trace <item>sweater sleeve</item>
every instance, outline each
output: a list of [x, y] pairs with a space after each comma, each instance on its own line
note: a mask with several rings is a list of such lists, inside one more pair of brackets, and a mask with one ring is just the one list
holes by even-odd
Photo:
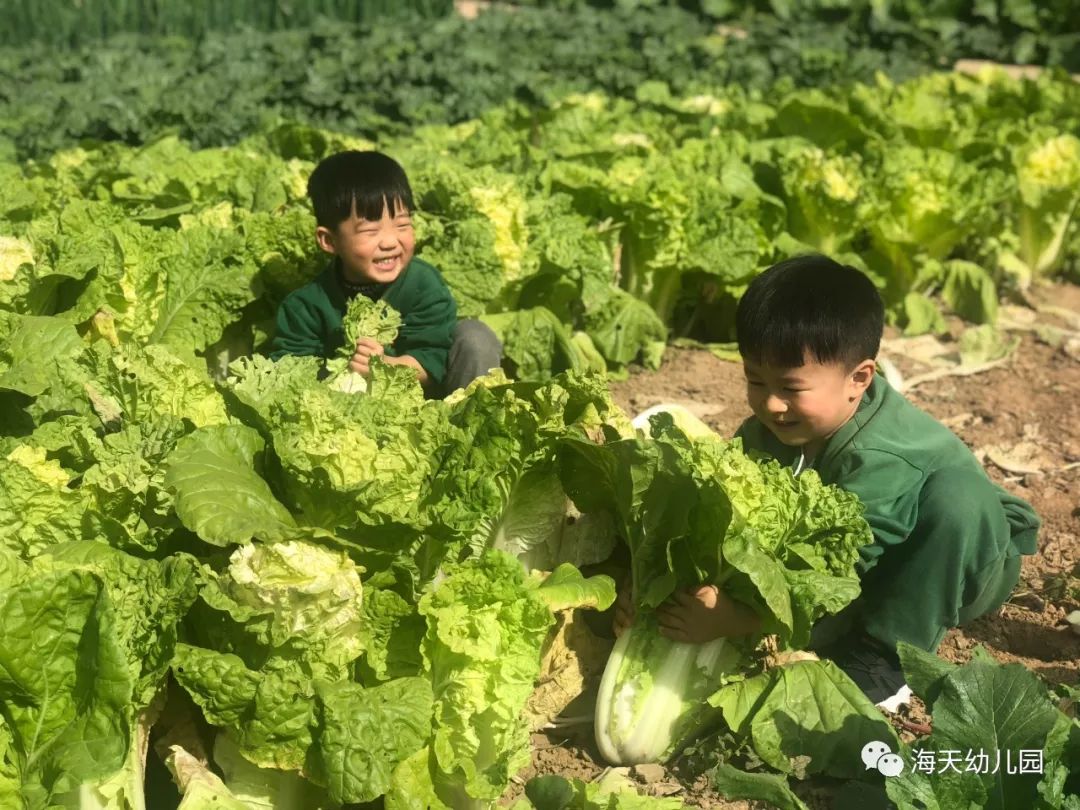
[[457, 319], [456, 304], [449, 289], [437, 274], [433, 273], [422, 284], [417, 286], [414, 296], [402, 313], [403, 322], [393, 346], [394, 354], [398, 356], [408, 355], [416, 359], [434, 381], [441, 383], [445, 377], [449, 354]]
[[995, 489], [998, 495], [1006, 516], [1009, 525], [1012, 545], [1015, 553], [1028, 555], [1037, 553], [1037, 534], [1041, 524], [1040, 519], [1031, 504], [1015, 495], [995, 485]]
[[898, 455], [880, 450], [864, 450], [848, 453], [839, 465], [833, 482], [841, 488], [858, 496], [865, 507], [864, 515], [873, 533], [874, 542], [860, 549], [859, 571], [864, 573], [874, 567], [887, 547], [903, 543], [910, 535], [918, 518], [919, 498], [926, 476], [923, 470]]
[[287, 355], [324, 357], [324, 347], [320, 332], [318, 318], [305, 303], [304, 299], [294, 293], [286, 297], [279, 307], [277, 314], [275, 335], [271, 343], [270, 358], [276, 361]]

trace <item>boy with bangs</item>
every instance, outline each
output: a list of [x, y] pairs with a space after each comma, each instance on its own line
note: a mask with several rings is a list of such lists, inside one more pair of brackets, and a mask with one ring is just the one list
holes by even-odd
[[491, 329], [478, 320], [458, 320], [455, 299], [436, 268], [416, 257], [412, 213], [415, 209], [411, 189], [404, 171], [396, 161], [378, 152], [345, 151], [326, 158], [316, 166], [307, 184], [317, 223], [315, 235], [319, 247], [332, 257], [326, 269], [313, 281], [288, 295], [279, 307], [270, 357], [275, 360], [287, 355], [333, 358], [345, 340], [342, 322], [349, 301], [357, 295], [385, 301], [402, 315], [402, 326], [393, 344], [385, 347], [369, 336], [358, 338], [349, 365], [352, 371], [368, 376], [373, 356], [414, 370], [428, 397], [442, 397], [501, 364], [501, 345]]
[[[779, 460], [796, 474], [814, 468], [823, 481], [859, 495], [875, 540], [860, 551], [861, 596], [853, 605], [815, 626], [811, 646], [823, 657], [832, 658], [872, 700], [884, 703], [905, 686], [895, 648], [901, 640], [933, 653], [947, 630], [1000, 608], [1018, 582], [1021, 555], [1035, 553], [1039, 520], [1031, 506], [993, 483], [969, 449], [954, 433], [909, 402], [876, 373], [876, 359], [883, 330], [884, 308], [876, 288], [862, 272], [822, 256], [803, 256], [778, 263], [753, 280], [737, 306], [737, 338], [746, 376], [748, 405], [753, 413], [736, 432], [746, 450]], [[761, 628], [757, 615], [710, 584], [676, 595], [656, 611], [662, 632], [677, 641], [703, 642], [723, 636], [753, 635]], [[624, 597], [616, 611], [616, 633], [628, 626], [632, 608]]]

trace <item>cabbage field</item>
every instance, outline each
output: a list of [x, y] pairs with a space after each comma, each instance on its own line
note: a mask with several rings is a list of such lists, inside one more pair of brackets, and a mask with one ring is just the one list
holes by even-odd
[[[165, 18], [98, 41], [55, 18], [66, 39], [0, 47], [0, 808], [106, 810], [237, 808], [486, 808], [867, 807], [1080, 809], [1080, 735], [1075, 668], [1053, 677], [981, 652], [951, 661], [904, 645], [900, 660], [927, 722], [909, 723], [876, 708], [835, 665], [805, 652], [812, 624], [858, 597], [857, 550], [872, 539], [856, 496], [743, 454], [739, 444], [680, 409], [638, 420], [620, 385], [648, 393], [702, 349], [731, 358], [734, 307], [750, 279], [780, 258], [815, 250], [863, 268], [882, 292], [889, 316], [887, 354], [915, 389], [906, 348], [921, 340], [957, 346], [962, 379], [1015, 358], [1019, 318], [1030, 313], [1020, 353], [1055, 347], [1030, 384], [1057, 377], [1054, 397], [1030, 418], [1073, 424], [1080, 318], [1070, 296], [1080, 278], [1080, 138], [1079, 37], [1067, 3], [851, 2], [825, 3], [551, 3], [433, 19], [318, 20], [290, 30], [171, 30]], [[441, 270], [464, 316], [485, 320], [504, 342], [503, 368], [442, 400], [428, 400], [409, 370], [378, 363], [364, 386], [319, 381], [316, 358], [266, 359], [277, 305], [324, 268], [305, 185], [317, 161], [344, 148], [383, 150], [405, 165], [415, 194], [418, 255]], [[761, 637], [698, 646], [664, 640], [650, 612], [677, 590], [703, 582], [720, 584], [762, 618]], [[1039, 753], [1039, 769], [915, 769], [928, 753], [991, 751]], [[1054, 565], [1053, 604], [1080, 607], [1080, 572], [1067, 552]], [[611, 616], [617, 583], [632, 585], [638, 617], [612, 650]], [[542, 765], [567, 728], [586, 736], [580, 767]], [[1034, 79], [988, 64], [970, 74], [948, 69], [962, 56], [1042, 63]], [[879, 742], [908, 764], [895, 779], [866, 764], [865, 745]], [[1048, 518], [1049, 537], [1077, 537], [1072, 505]], [[679, 776], [666, 796], [646, 775], [657, 762]], [[1043, 474], [998, 452], [986, 456], [1005, 473]], [[1067, 445], [1060, 472], [1076, 470], [1080, 446]]]

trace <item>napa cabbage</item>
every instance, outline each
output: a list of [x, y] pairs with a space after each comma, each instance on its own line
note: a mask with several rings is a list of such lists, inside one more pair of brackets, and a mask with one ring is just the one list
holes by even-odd
[[344, 344], [339, 348], [337, 357], [327, 361], [327, 369], [330, 373], [329, 384], [333, 389], [347, 393], [366, 393], [369, 387], [367, 377], [350, 369], [349, 362], [355, 350], [356, 342], [362, 338], [370, 338], [384, 346], [391, 345], [396, 338], [402, 322], [400, 313], [384, 301], [374, 301], [363, 295], [356, 295], [349, 302], [343, 318]]
[[693, 441], [677, 428], [672, 415], [661, 412], [651, 417], [651, 435], [596, 444], [570, 438], [564, 440], [563, 482], [577, 506], [587, 512], [610, 510], [631, 554], [631, 586], [636, 615], [630, 628], [620, 637], [605, 669], [597, 702], [596, 733], [599, 750], [614, 764], [665, 761], [715, 718], [707, 699], [728, 682], [742, 680], [753, 667], [754, 639], [722, 639], [700, 645], [672, 641], [660, 635], [653, 611], [677, 590], [710, 582], [755, 611], [762, 618], [762, 632], [775, 635], [781, 648], [805, 648], [812, 624], [823, 615], [837, 612], [856, 597], [860, 588], [855, 568], [859, 548], [872, 538], [856, 496], [824, 485], [812, 469], [795, 478], [775, 461], [757, 462], [743, 453], [741, 441], [699, 434]]
[[1080, 197], [1080, 140], [1074, 135], [1045, 129], [1034, 132], [1012, 153], [1020, 204], [1016, 207], [1015, 230], [1018, 239], [1018, 249], [999, 258], [1003, 269], [1017, 277], [1022, 286], [1027, 286], [1034, 279], [1051, 274], [1060, 269], [1066, 258], [1067, 233], [1073, 224]]

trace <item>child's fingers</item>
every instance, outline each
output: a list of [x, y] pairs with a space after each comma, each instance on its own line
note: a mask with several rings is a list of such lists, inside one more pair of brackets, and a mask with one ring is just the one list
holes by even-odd
[[700, 586], [693, 591], [692, 598], [697, 601], [707, 604], [715, 604], [720, 594], [720, 589], [715, 585], [707, 584]]
[[670, 598], [673, 601], [683, 606], [689, 606], [707, 599], [719, 590], [716, 586], [707, 584], [684, 590], [674, 592]]
[[696, 591], [677, 591], [668, 599], [681, 607], [690, 607], [696, 600]]
[[362, 337], [357, 339], [355, 347], [357, 352], [365, 349], [367, 354], [377, 354], [382, 352], [383, 348], [378, 342], [371, 338], [366, 337]]
[[658, 611], [657, 616], [658, 624], [661, 630], [668, 630], [672, 631], [685, 632], [686, 628], [685, 623], [680, 616], [669, 613], [662, 613]]
[[656, 608], [656, 615], [659, 620], [669, 617], [681, 617], [684, 613], [684, 606], [670, 597]]
[[371, 365], [371, 355], [359, 352], [354, 353], [350, 360], [349, 365], [350, 370], [365, 375], [369, 373]]
[[665, 637], [675, 641], [688, 641], [687, 631], [681, 627], [665, 625], [661, 624], [658, 631]]

